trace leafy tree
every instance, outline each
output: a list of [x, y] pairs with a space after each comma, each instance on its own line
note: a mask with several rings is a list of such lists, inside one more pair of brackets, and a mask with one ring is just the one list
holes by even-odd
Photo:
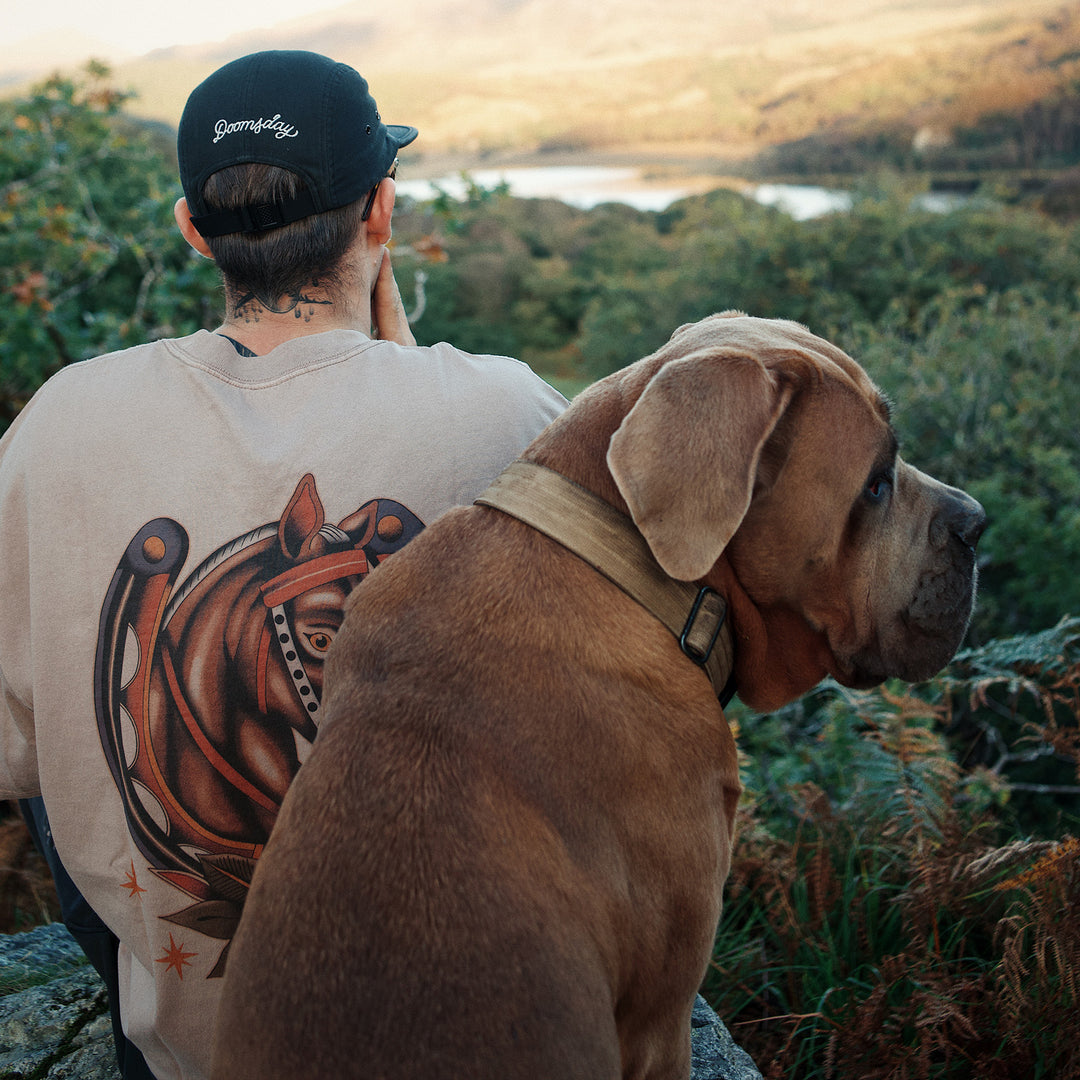
[[210, 323], [217, 277], [212, 265], [191, 253], [172, 223], [172, 205], [180, 193], [175, 166], [155, 129], [135, 124], [121, 112], [126, 95], [109, 87], [106, 66], [92, 62], [79, 80], [53, 76], [24, 97], [0, 103], [0, 293], [4, 298], [0, 326], [0, 431], [46, 377], [67, 363], [160, 336], [186, 333]]

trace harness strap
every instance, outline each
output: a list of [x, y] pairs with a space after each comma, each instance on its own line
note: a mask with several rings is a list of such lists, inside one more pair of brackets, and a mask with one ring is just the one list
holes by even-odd
[[725, 599], [710, 588], [675, 580], [664, 572], [629, 517], [584, 488], [556, 472], [538, 464], [519, 460], [510, 464], [474, 502], [498, 509], [543, 533], [586, 561], [659, 619], [679, 641], [683, 652], [705, 670], [723, 707], [734, 694], [734, 652]]
[[370, 569], [364, 550], [350, 549], [317, 557], [292, 567], [260, 586], [260, 594], [269, 613], [269, 622], [263, 631], [258, 657], [257, 691], [259, 707], [265, 714], [268, 709], [266, 677], [271, 635], [276, 643], [298, 699], [311, 721], [317, 725], [320, 718], [321, 702], [311, 684], [284, 605], [298, 595], [337, 579], [352, 575], [365, 576]]
[[353, 575], [365, 576], [370, 568], [365, 553], [360, 549], [350, 549], [345, 551], [333, 552], [298, 564], [264, 583], [260, 588], [264, 604], [271, 609], [309, 590], [339, 578]]
[[283, 605], [272, 607], [270, 613], [273, 624], [272, 632], [299, 700], [307, 715], [317, 724], [320, 718], [321, 703], [311, 684], [298, 647], [293, 635], [293, 630]]

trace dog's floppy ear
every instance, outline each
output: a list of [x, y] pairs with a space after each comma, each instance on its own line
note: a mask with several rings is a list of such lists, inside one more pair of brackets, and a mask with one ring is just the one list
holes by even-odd
[[610, 440], [607, 464], [636, 524], [663, 570], [675, 579], [691, 581], [706, 575], [729, 542], [749, 508], [761, 451], [792, 396], [792, 385], [764, 367], [752, 353], [740, 349], [699, 351], [661, 366]]

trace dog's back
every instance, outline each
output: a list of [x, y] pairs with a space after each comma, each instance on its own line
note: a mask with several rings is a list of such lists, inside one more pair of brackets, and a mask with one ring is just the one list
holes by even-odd
[[[573, 556], [497, 511], [476, 507], [455, 511], [415, 540], [355, 592], [328, 666], [323, 730], [292, 788], [256, 875], [274, 886], [254, 889], [233, 946], [215, 1075], [228, 1080], [314, 1077], [459, 1078], [620, 1077], [625, 1058], [649, 1058], [652, 1046], [678, 1069], [689, 1028], [689, 1011], [657, 1000], [681, 964], [692, 1001], [702, 941], [686, 948], [667, 941], [662, 929], [672, 912], [648, 910], [668, 889], [647, 888], [649, 865], [662, 878], [674, 843], [696, 879], [702, 870], [719, 882], [727, 871], [728, 828], [719, 812], [708, 821], [679, 811], [671, 771], [692, 775], [699, 794], [730, 784], [732, 810], [738, 775], [719, 776], [716, 760], [733, 760], [733, 747], [688, 769], [680, 753], [695, 724], [694, 709], [657, 716], [665, 678], [645, 679], [637, 694], [609, 670], [612, 626], [633, 657], [677, 647], [666, 630]], [[718, 913], [714, 896], [684, 898], [688, 920], [712, 927]], [[636, 1044], [621, 1047], [611, 1018], [618, 1009], [640, 1014]], [[682, 818], [679, 838], [653, 851], [657, 818]], [[601, 602], [567, 626], [566, 606], [601, 588]], [[718, 711], [705, 679], [701, 682], [700, 710], [714, 722]], [[625, 777], [636, 773], [641, 785], [628, 800]], [[627, 948], [639, 951], [634, 974], [624, 962]], [[651, 967], [658, 979], [630, 984]]]

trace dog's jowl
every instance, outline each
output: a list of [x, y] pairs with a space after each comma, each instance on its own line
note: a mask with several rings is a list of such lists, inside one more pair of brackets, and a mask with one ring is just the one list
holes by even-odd
[[324, 719], [313, 752], [294, 783], [258, 868], [227, 966], [214, 1072], [222, 1080], [317, 1077], [513, 1080], [688, 1077], [690, 1010], [714, 942], [739, 790], [736, 749], [720, 704], [733, 690], [754, 709], [775, 709], [829, 676], [858, 688], [892, 677], [925, 680], [948, 661], [964, 635], [975, 592], [975, 547], [986, 521], [980, 504], [902, 461], [886, 401], [856, 361], [800, 325], [727, 313], [679, 329], [662, 349], [586, 390], [475, 505], [448, 513], [380, 567], [353, 594], [325, 670]]

